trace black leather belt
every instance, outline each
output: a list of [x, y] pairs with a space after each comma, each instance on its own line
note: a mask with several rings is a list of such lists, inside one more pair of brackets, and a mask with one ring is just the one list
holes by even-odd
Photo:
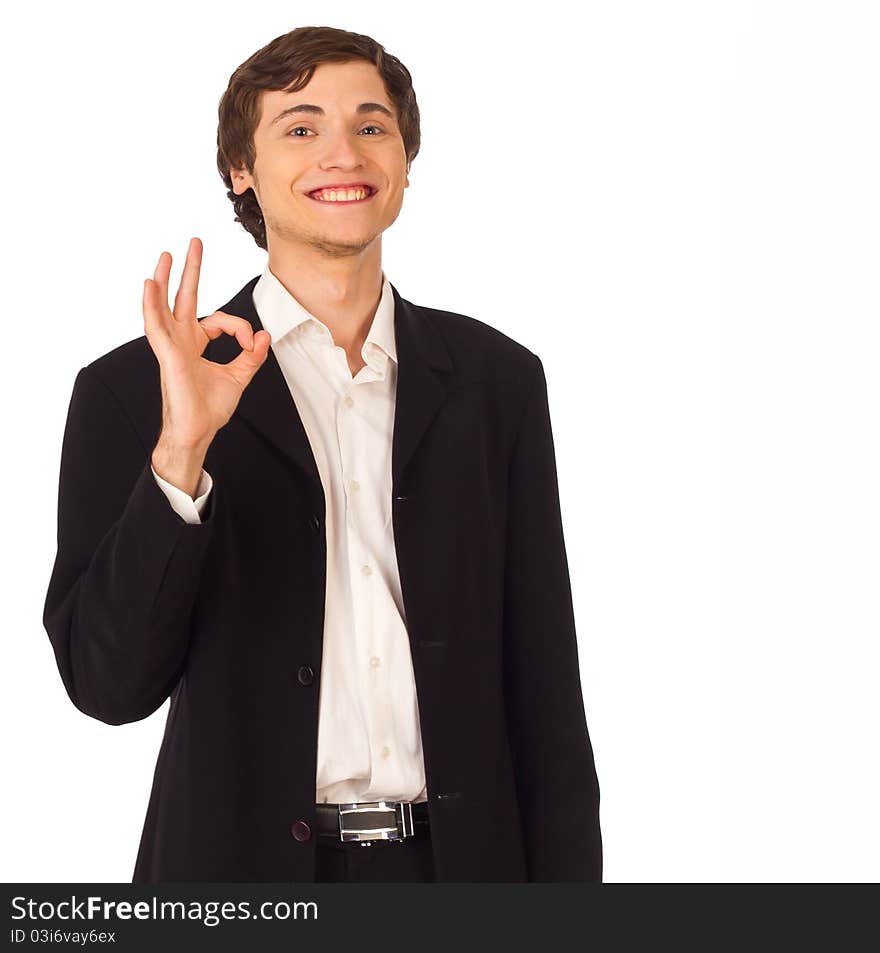
[[316, 805], [317, 834], [347, 842], [352, 841], [367, 842], [377, 840], [400, 841], [410, 837], [426, 836], [429, 832], [429, 817], [427, 801], [413, 802], [376, 801], [344, 804], [321, 803]]

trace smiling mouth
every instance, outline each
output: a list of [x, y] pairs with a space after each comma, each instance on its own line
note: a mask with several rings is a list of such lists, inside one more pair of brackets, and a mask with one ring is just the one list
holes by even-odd
[[369, 186], [360, 186], [355, 188], [343, 189], [324, 189], [306, 193], [308, 197], [315, 201], [328, 205], [347, 205], [360, 204], [368, 201], [376, 194], [377, 190]]

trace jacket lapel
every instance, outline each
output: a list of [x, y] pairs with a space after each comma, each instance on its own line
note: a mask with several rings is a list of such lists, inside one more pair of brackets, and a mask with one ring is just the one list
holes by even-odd
[[454, 381], [452, 364], [447, 348], [435, 326], [422, 309], [403, 299], [392, 284], [395, 318], [395, 339], [398, 361], [398, 373], [392, 451], [392, 489], [397, 490], [402, 474], [417, 448], [422, 437], [449, 394]]
[[[271, 346], [266, 361], [245, 389], [235, 413], [240, 416], [320, 487], [321, 483], [317, 467], [302, 422]], [[263, 329], [253, 301], [252, 292], [260, 276], [256, 276], [229, 301], [218, 310], [244, 318], [250, 322], [255, 332]], [[241, 348], [233, 336], [224, 334], [208, 344], [204, 355], [207, 359], [223, 364], [228, 363], [241, 353]]]
[[[423, 310], [402, 298], [392, 284], [398, 374], [392, 452], [392, 483], [395, 490], [423, 435], [445, 400], [451, 386], [453, 367], [446, 347], [434, 325]], [[266, 361], [245, 390], [235, 412], [303, 472], [323, 492], [319, 472], [301, 419], [271, 346]], [[245, 318], [256, 332], [263, 329], [251, 295], [260, 276], [256, 276], [218, 310]], [[204, 354], [206, 359], [225, 364], [234, 359], [242, 350], [233, 336], [224, 334], [209, 343]]]

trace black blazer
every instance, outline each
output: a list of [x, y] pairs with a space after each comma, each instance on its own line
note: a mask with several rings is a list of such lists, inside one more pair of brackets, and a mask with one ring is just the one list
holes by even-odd
[[[144, 335], [117, 348], [80, 370], [74, 384], [61, 453], [57, 553], [42, 616], [66, 691], [78, 710], [114, 726], [143, 719], [171, 699], [132, 882], [314, 882], [316, 833], [300, 841], [290, 831], [298, 820], [315, 830], [315, 785], [326, 560], [324, 493], [306, 434], [273, 352], [253, 378], [232, 418], [211, 443], [205, 466], [216, 482], [200, 524], [189, 525], [175, 513], [151, 474], [151, 454], [162, 428], [159, 365]], [[602, 865], [598, 783], [584, 709], [545, 378], [541, 362], [531, 351], [475, 318], [411, 304], [393, 288], [398, 380], [392, 451], [393, 528], [419, 704], [437, 880], [462, 882], [601, 881]], [[256, 276], [220, 309], [262, 327], [251, 298]], [[225, 364], [241, 351], [232, 335], [209, 342], [204, 357]]]

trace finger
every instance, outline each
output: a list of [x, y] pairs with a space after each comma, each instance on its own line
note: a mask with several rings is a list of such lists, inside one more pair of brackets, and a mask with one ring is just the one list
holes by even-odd
[[157, 357], [166, 352], [171, 340], [160, 305], [160, 290], [158, 284], [152, 280], [145, 278], [142, 303], [145, 333]]
[[256, 372], [265, 361], [268, 354], [271, 338], [270, 333], [262, 329], [254, 337], [254, 345], [253, 350], [244, 350], [231, 362], [225, 366], [243, 387], [248, 384]]
[[161, 309], [163, 316], [172, 317], [171, 312], [168, 306], [168, 284], [172, 260], [170, 253], [163, 251], [160, 255], [157, 265], [154, 271], [153, 280], [158, 287], [158, 295], [157, 306]]
[[177, 320], [188, 323], [195, 322], [197, 314], [197, 295], [203, 248], [200, 238], [195, 237], [190, 240], [180, 284], [175, 299], [173, 313]]
[[254, 343], [254, 333], [251, 323], [243, 318], [218, 311], [197, 322], [211, 340], [215, 339], [223, 333], [228, 333], [234, 336], [242, 348], [249, 351], [253, 349]]

